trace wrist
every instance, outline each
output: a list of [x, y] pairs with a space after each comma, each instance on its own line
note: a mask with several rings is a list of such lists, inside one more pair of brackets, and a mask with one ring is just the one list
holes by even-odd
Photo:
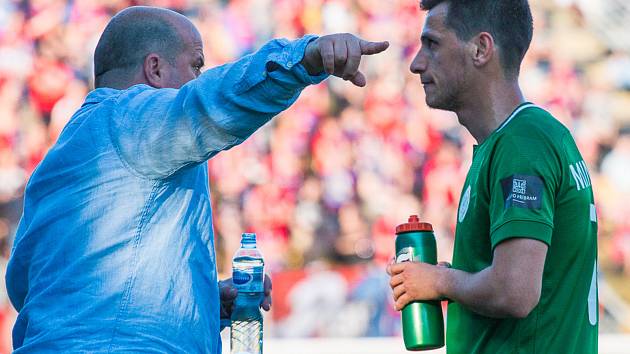
[[437, 274], [435, 288], [438, 294], [440, 299], [447, 300], [450, 296], [450, 291], [451, 277], [452, 269], [446, 267], [440, 266], [436, 266]]

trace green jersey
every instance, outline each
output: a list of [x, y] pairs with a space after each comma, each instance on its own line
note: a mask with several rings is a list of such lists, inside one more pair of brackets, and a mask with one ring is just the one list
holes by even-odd
[[597, 220], [590, 178], [585, 164], [568, 130], [548, 113], [528, 102], [519, 106], [481, 145], [475, 146], [472, 163], [463, 188], [458, 211], [453, 262], [453, 268], [472, 273], [478, 272], [492, 265], [494, 248], [508, 238], [532, 238], [546, 243], [548, 248], [543, 275], [540, 301], [528, 316], [522, 319], [510, 318], [498, 319], [482, 316], [455, 302], [449, 303], [447, 323], [447, 353], [596, 353], [598, 328], [597, 267]]

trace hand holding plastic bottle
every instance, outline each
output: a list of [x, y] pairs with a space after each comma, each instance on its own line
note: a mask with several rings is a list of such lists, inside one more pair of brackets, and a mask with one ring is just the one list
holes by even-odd
[[[229, 320], [231, 315], [238, 292], [232, 281], [232, 277], [219, 282], [219, 289], [221, 308], [220, 318]], [[271, 294], [272, 288], [272, 282], [270, 277], [266, 273], [264, 283], [264, 297], [261, 303], [261, 308], [268, 312], [271, 308], [272, 300]]]

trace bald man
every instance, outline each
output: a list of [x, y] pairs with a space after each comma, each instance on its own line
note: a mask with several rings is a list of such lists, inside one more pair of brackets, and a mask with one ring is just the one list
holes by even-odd
[[[90, 92], [81, 108], [73, 115], [57, 141], [34, 172], [26, 188], [24, 212], [16, 236], [6, 275], [9, 298], [19, 313], [13, 332], [14, 352], [102, 352], [221, 353], [221, 319], [228, 319], [233, 290], [219, 291], [216, 267], [206, 160], [242, 142], [256, 130], [293, 103], [306, 86], [319, 83], [331, 74], [363, 87], [367, 79], [358, 69], [362, 55], [379, 53], [387, 48], [388, 42], [369, 42], [346, 33], [320, 37], [308, 36], [295, 41], [272, 40], [255, 53], [237, 61], [200, 73], [204, 60], [201, 36], [189, 19], [169, 10], [134, 6], [116, 14], [104, 31], [95, 51], [95, 90]], [[262, 307], [268, 309], [271, 301], [268, 295]]]

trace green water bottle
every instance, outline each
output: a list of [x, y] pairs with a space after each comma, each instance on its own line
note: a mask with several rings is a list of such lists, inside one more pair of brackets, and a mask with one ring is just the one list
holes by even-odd
[[[444, 346], [444, 325], [441, 305], [439, 300], [433, 301], [415, 301], [408, 304], [402, 309], [402, 317], [403, 337], [406, 349], [413, 351], [436, 349]], [[420, 221], [417, 215], [411, 215], [407, 222], [396, 227], [396, 263], [408, 261], [423, 262], [437, 265], [437, 255], [436, 242], [431, 224]]]

